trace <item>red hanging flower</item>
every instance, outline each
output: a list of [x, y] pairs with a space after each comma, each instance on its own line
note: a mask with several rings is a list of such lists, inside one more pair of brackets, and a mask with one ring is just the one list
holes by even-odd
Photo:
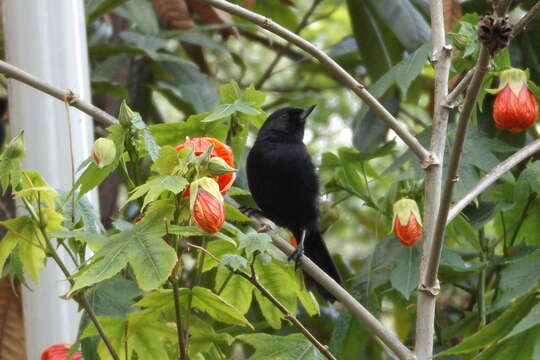
[[513, 133], [518, 133], [530, 127], [535, 123], [538, 113], [538, 103], [536, 98], [532, 92], [527, 88], [527, 76], [525, 72], [519, 69], [510, 69], [502, 72], [500, 77], [501, 83], [499, 89], [490, 92], [497, 93], [493, 106], [493, 118], [497, 127]]
[[395, 235], [401, 243], [402, 243], [406, 246], [413, 246], [420, 238], [423, 228], [418, 207], [414, 200], [404, 198], [397, 201], [394, 205], [394, 211], [393, 228]]
[[[48, 347], [42, 352], [41, 356], [41, 360], [64, 360], [68, 359], [68, 357], [70, 346], [69, 344], [57, 344]], [[80, 351], [76, 351], [71, 357], [71, 360], [84, 360]]]
[[[233, 153], [230, 147], [227, 145], [214, 138], [208, 137], [200, 137], [191, 139], [177, 146], [175, 150], [179, 151], [187, 147], [193, 149], [196, 156], [198, 156], [205, 152], [211, 145], [214, 145], [210, 157], [218, 157], [224, 160], [226, 164], [232, 168], [234, 168], [234, 160]], [[219, 186], [221, 194], [225, 194], [232, 185], [235, 179], [236, 173], [233, 172], [220, 175], [215, 178]], [[185, 197], [189, 196], [189, 188], [184, 194]]]
[[223, 198], [219, 190], [218, 184], [213, 179], [206, 177], [194, 181], [191, 185], [192, 189], [190, 196], [190, 206], [191, 214], [198, 227], [209, 233], [215, 233], [219, 231], [224, 224], [225, 216], [225, 212], [223, 202]]

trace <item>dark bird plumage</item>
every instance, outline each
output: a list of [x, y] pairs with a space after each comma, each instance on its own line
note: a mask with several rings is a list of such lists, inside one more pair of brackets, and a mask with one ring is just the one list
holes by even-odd
[[[247, 172], [249, 187], [255, 201], [265, 216], [278, 225], [289, 229], [300, 243], [304, 231], [303, 253], [313, 261], [337, 282], [341, 284], [342, 280], [323, 240], [319, 227], [319, 180], [314, 166], [303, 140], [306, 119], [315, 106], [305, 109], [286, 107], [278, 110], [270, 115], [260, 130], [255, 143], [248, 156], [247, 163]], [[306, 283], [310, 288], [314, 283], [323, 297], [334, 302], [334, 297], [305, 274]], [[299, 243], [299, 257], [303, 254]]]

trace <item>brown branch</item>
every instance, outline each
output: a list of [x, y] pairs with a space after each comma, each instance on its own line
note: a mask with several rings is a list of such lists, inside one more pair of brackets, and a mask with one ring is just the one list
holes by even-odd
[[448, 171], [436, 224], [433, 242], [429, 256], [426, 272], [421, 285], [421, 290], [434, 294], [438, 292], [437, 276], [444, 239], [444, 234], [454, 186], [459, 179], [458, 174], [460, 158], [462, 153], [463, 144], [465, 139], [468, 122], [475, 105], [477, 96], [489, 64], [490, 56], [488, 49], [482, 45], [476, 67], [464, 101], [463, 108], [458, 120], [458, 124], [451, 155], [448, 166]]
[[319, 49], [313, 44], [283, 27], [266, 17], [224, 0], [198, 0], [220, 9], [229, 13], [243, 18], [252, 22], [294, 44], [308, 53], [329, 69], [343, 85], [349, 88], [356, 94], [376, 113], [384, 120], [387, 124], [409, 147], [418, 157], [422, 161], [422, 166], [427, 167], [439, 161], [431, 155], [410, 132], [374, 97], [366, 90], [365, 86], [360, 83], [352, 76], [340, 66], [327, 54]]
[[118, 122], [116, 118], [112, 116], [95, 106], [78, 98], [71, 90], [60, 88], [45, 82], [22, 70], [14, 66], [3, 61], [0, 61], [0, 73], [4, 74], [7, 78], [12, 78], [24, 83], [56, 98], [61, 101], [65, 101], [65, 99], [70, 99], [69, 104], [70, 105], [93, 117], [97, 121], [103, 125], [108, 126]]
[[[255, 88], [261, 89], [265, 82], [270, 78], [272, 74], [274, 69], [282, 58], [284, 51], [288, 50], [291, 46], [291, 43], [288, 43], [285, 48], [281, 49], [276, 55], [261, 77], [256, 83]], [[321, 2], [323, 0], [314, 0], [311, 6], [301, 20], [299, 24], [294, 31], [295, 34], [299, 34], [307, 25], [309, 25], [308, 21], [314, 12], [316, 8]]]
[[535, 5], [514, 25], [513, 30], [511, 36], [512, 38], [516, 37], [519, 33], [525, 29], [526, 29], [526, 27], [534, 18], [536, 16], [540, 13], [540, 1], [537, 1]]

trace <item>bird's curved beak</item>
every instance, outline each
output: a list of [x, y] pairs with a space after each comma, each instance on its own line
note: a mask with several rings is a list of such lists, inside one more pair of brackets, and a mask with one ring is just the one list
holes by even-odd
[[314, 104], [305, 109], [301, 114], [301, 119], [304, 120], [309, 116], [316, 106], [316, 104]]

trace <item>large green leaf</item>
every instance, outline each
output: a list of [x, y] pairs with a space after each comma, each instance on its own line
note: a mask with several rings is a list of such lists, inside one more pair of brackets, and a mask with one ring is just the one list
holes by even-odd
[[[253, 285], [246, 279], [238, 275], [232, 275], [232, 276], [221, 293], [221, 297], [239, 310], [241, 314], [245, 315], [248, 311], [251, 305], [253, 297]], [[220, 288], [231, 273], [230, 271], [224, 267], [220, 267], [217, 272], [215, 282], [215, 288], [216, 290]]]
[[171, 192], [176, 195], [177, 194], [184, 190], [188, 183], [186, 179], [180, 176], [158, 176], [135, 188], [130, 196], [126, 201], [123, 206], [129, 202], [137, 199], [145, 195], [142, 207], [144, 209], [146, 205], [155, 200], [165, 191]]
[[534, 293], [522, 298], [514, 304], [495, 320], [473, 335], [466, 338], [459, 344], [447, 350], [437, 354], [437, 356], [463, 354], [474, 352], [494, 343], [509, 333], [516, 324], [528, 314], [531, 309], [538, 301]]
[[86, 2], [87, 22], [90, 23], [106, 13], [121, 5], [130, 0], [91, 0]]
[[166, 231], [164, 226], [163, 219], [171, 216], [171, 208], [164, 206], [152, 212], [136, 225], [110, 237], [107, 243], [96, 252], [90, 265], [85, 268], [77, 277], [71, 293], [77, 290], [91, 285], [114, 276], [129, 263], [136, 277], [138, 285], [144, 290], [148, 291], [156, 288], [166, 281], [177, 260], [176, 252], [162, 238]]
[[419, 249], [416, 247], [411, 247], [407, 248], [404, 248], [402, 259], [392, 271], [390, 278], [392, 286], [401, 293], [406, 300], [409, 300], [410, 296], [418, 286], [420, 257]]
[[537, 359], [540, 354], [540, 324], [519, 334], [500, 342], [484, 351], [472, 359], [475, 360], [505, 360], [509, 359], [516, 360], [526, 360]]
[[142, 291], [137, 286], [134, 282], [118, 276], [112, 278], [99, 283], [87, 294], [89, 302], [97, 316], [106, 316], [116, 318], [125, 319], [127, 313], [135, 311], [137, 309], [131, 305], [135, 304], [133, 299], [141, 295]]
[[255, 353], [249, 357], [249, 360], [266, 360], [270, 359], [289, 360], [321, 360], [325, 358], [314, 345], [301, 334], [293, 334], [286, 336], [279, 336], [260, 333], [246, 334], [238, 336], [237, 338], [255, 348]]
[[128, 0], [130, 1], [115, 10], [116, 13], [131, 21], [134, 26], [144, 33], [154, 35], [159, 32], [159, 27], [155, 11], [152, 6], [151, 2], [144, 0]]

